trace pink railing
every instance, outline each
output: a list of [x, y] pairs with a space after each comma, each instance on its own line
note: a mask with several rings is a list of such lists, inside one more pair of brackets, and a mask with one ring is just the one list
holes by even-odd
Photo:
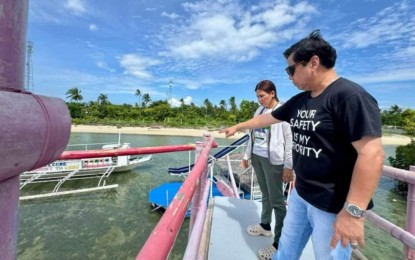
[[[59, 159], [61, 160], [76, 159], [81, 159], [103, 157], [109, 157], [118, 156], [133, 155], [152, 154], [185, 151], [195, 150], [195, 145], [171, 145], [169, 146], [146, 147], [136, 148], [119, 149], [107, 150], [103, 150], [101, 149], [97, 150], [93, 150], [67, 151], [63, 152]], [[213, 143], [214, 147], [218, 147], [216, 143]]]
[[406, 221], [406, 225], [405, 230], [392, 223], [383, 218], [371, 211], [366, 212], [365, 217], [371, 222], [377, 226], [384, 230], [392, 236], [400, 241], [404, 244], [404, 252], [403, 259], [415, 259], [415, 166], [411, 166], [410, 171], [395, 168], [387, 166], [383, 166], [383, 175], [397, 179], [408, 183], [407, 208]]
[[[209, 137], [203, 144], [203, 148], [199, 155], [197, 155], [197, 160], [192, 170], [182, 185], [160, 220], [151, 233], [149, 237], [137, 256], [136, 260], [146, 260], [150, 259], [155, 260], [162, 260], [167, 259], [172, 248], [180, 228], [184, 220], [189, 204], [197, 190], [199, 195], [201, 193], [205, 194], [204, 187], [201, 187], [201, 183], [207, 184], [202, 180], [206, 179], [208, 161], [211, 148], [213, 141], [213, 137]], [[200, 233], [202, 229], [198, 228], [197, 229]], [[201, 195], [202, 199], [207, 196]]]

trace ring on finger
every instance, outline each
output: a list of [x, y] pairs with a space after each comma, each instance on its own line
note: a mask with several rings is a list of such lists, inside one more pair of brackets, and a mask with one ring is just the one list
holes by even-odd
[[357, 249], [358, 245], [359, 245], [358, 242], [350, 242], [350, 244], [352, 248], [353, 249]]

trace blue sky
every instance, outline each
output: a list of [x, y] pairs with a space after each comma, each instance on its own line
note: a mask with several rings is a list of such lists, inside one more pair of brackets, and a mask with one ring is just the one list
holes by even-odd
[[219, 0], [193, 1], [161, 0], [31, 0], [29, 5], [28, 40], [33, 41], [34, 51], [32, 55], [33, 65], [34, 93], [65, 99], [66, 90], [76, 86], [81, 90], [85, 102], [96, 100], [100, 94], [106, 94], [111, 102], [117, 104], [135, 104], [138, 99], [134, 94], [136, 89], [149, 94], [152, 100], [166, 100], [169, 96], [169, 80], [173, 81], [171, 95], [173, 104], [179, 104], [180, 98], [200, 106], [207, 97], [215, 105], [234, 96], [238, 105], [243, 99], [256, 101], [254, 87], [260, 80], [269, 79], [276, 83], [280, 100], [285, 101], [298, 92], [297, 88], [292, 84], [284, 70], [287, 65], [282, 53], [289, 46], [307, 35], [314, 29], [320, 29], [323, 36], [337, 49], [338, 57], [336, 68], [339, 75], [359, 83], [377, 99], [380, 107], [384, 109], [396, 104], [404, 108], [415, 108], [415, 1], [363, 0], [296, 1], [280, 0], [243, 1]]

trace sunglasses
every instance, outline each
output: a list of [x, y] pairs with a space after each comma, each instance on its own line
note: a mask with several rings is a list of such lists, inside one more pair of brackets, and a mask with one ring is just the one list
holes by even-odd
[[296, 69], [296, 66], [299, 64], [304, 64], [305, 62], [306, 61], [303, 61], [296, 63], [285, 68], [285, 70], [290, 77], [293, 77]]

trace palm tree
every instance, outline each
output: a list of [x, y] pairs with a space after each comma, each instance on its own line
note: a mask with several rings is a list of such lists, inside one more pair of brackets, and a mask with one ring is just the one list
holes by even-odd
[[182, 111], [183, 114], [184, 103], [184, 99], [182, 97], [180, 100]]
[[101, 94], [99, 95], [97, 100], [99, 104], [104, 105], [110, 104], [109, 99], [108, 101], [108, 96], [105, 94]]
[[135, 94], [138, 98], [138, 105], [137, 103], [138, 107], [140, 107], [141, 99], [141, 91], [138, 89], [137, 88]]
[[226, 105], [227, 105], [225, 100], [220, 100], [220, 104], [219, 102], [220, 107], [222, 110], [226, 110]]
[[151, 101], [150, 97], [148, 93], [144, 93], [146, 94], [143, 94], [143, 104], [145, 108], [150, 101]]
[[235, 103], [235, 98], [233, 95], [231, 98], [230, 96], [229, 102], [231, 113], [235, 113], [237, 109], [236, 102]]
[[209, 111], [212, 105], [208, 98], [206, 98], [203, 103], [206, 108], [206, 116], [207, 118], [208, 111], [208, 109]]
[[391, 114], [399, 114], [403, 112], [402, 108], [397, 105], [394, 105], [390, 107], [389, 112]]
[[83, 96], [81, 94], [81, 90], [80, 90], [76, 87], [74, 87], [70, 89], [66, 92], [66, 98], [69, 98], [71, 102], [73, 101], [77, 102], [82, 100], [83, 98]]

